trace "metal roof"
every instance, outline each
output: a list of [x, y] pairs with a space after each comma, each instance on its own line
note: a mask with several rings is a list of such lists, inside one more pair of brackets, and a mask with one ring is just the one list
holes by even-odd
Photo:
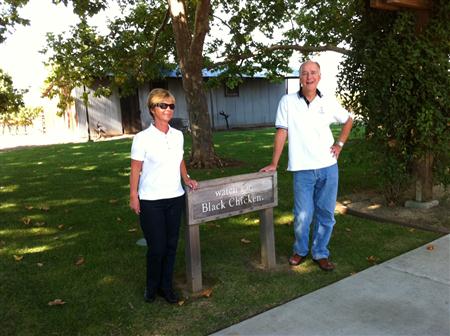
[[[181, 73], [179, 69], [175, 69], [177, 70], [163, 70], [162, 72], [162, 76], [168, 78], [181, 78]], [[204, 78], [210, 78], [217, 77], [224, 71], [222, 70], [216, 70], [212, 71], [207, 69], [203, 69], [202, 74]], [[267, 73], [263, 72], [259, 72], [253, 75], [247, 75], [243, 74], [242, 77], [249, 78], [267, 78]], [[284, 75], [284, 78], [298, 78], [299, 74], [299, 70], [295, 70], [290, 73]]]

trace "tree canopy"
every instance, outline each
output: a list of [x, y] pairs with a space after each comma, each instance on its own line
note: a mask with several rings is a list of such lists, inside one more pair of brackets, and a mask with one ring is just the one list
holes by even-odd
[[[364, 6], [359, 7], [358, 15], [361, 19], [356, 22], [352, 32], [351, 49], [345, 59], [340, 73], [339, 88], [346, 103], [365, 123], [369, 142], [373, 143], [373, 150], [381, 154], [374, 164], [378, 165], [384, 189], [389, 200], [397, 202], [413, 176], [419, 174], [425, 160], [429, 161], [428, 174], [446, 185], [450, 182], [449, 170], [450, 134], [449, 135], [450, 87], [449, 65], [450, 49], [450, 2], [443, 0], [434, 0], [427, 23], [419, 29], [416, 14], [412, 11], [401, 11], [391, 12], [375, 10]], [[432, 181], [428, 180], [428, 185], [432, 188]]]
[[339, 21], [352, 20], [351, 14], [355, 10], [345, 1], [333, 1], [331, 6], [325, 6], [317, 1], [284, 1], [280, 0], [214, 1], [120, 1], [123, 11], [121, 16], [111, 19], [108, 25], [109, 33], [102, 36], [96, 28], [89, 25], [87, 17], [107, 6], [107, 1], [88, 1], [72, 0], [75, 10], [81, 17], [80, 23], [71, 28], [70, 34], [55, 36], [49, 33], [48, 46], [43, 50], [47, 54], [53, 71], [48, 80], [48, 96], [60, 96], [60, 107], [64, 108], [71, 100], [70, 93], [73, 87], [82, 85], [91, 86], [96, 77], [107, 79], [97, 88], [97, 94], [107, 94], [112, 88], [120, 88], [122, 95], [131, 92], [139, 85], [162, 76], [163, 70], [179, 69], [183, 79], [193, 139], [191, 164], [202, 168], [221, 164], [220, 158], [215, 157], [203, 79], [201, 72], [204, 68], [221, 71], [221, 76], [213, 81], [209, 81], [209, 85], [226, 82], [228, 86], [233, 87], [241, 82], [243, 74], [250, 75], [263, 71], [272, 79], [280, 79], [289, 69], [289, 61], [294, 51], [307, 55], [312, 52], [330, 50], [347, 53], [339, 44], [346, 41], [351, 23], [341, 25], [328, 34], [329, 23], [320, 29], [313, 17], [324, 16], [321, 23], [331, 16]]
[[21, 90], [14, 88], [12, 77], [1, 69], [0, 68], [0, 115], [6, 115], [6, 114], [18, 112], [20, 108], [24, 106], [23, 96], [26, 90]]
[[[80, 17], [80, 22], [65, 36], [49, 36], [46, 51], [54, 71], [49, 78], [49, 94], [61, 96], [61, 106], [70, 101], [69, 90], [78, 85], [91, 85], [95, 78], [106, 78], [98, 93], [107, 94], [111, 88], [120, 87], [123, 93], [161, 75], [160, 70], [178, 68], [182, 76], [193, 137], [191, 164], [198, 167], [210, 167], [221, 163], [215, 155], [201, 69], [206, 68], [223, 71], [217, 81], [225, 82], [231, 87], [239, 83], [243, 74], [250, 75], [264, 70], [270, 78], [276, 79], [289, 69], [289, 60], [296, 51], [300, 60], [316, 52], [331, 50], [345, 54], [345, 60], [341, 68], [340, 92], [346, 104], [357, 114], [361, 116], [368, 129], [368, 140], [384, 144], [373, 149], [386, 154], [380, 164], [387, 183], [399, 190], [400, 182], [411, 176], [413, 161], [427, 153], [440, 158], [448, 151], [448, 96], [449, 24], [449, 5], [447, 0], [434, 0], [430, 12], [430, 22], [422, 33], [416, 35], [413, 12], [406, 10], [392, 12], [372, 10], [366, 0], [345, 1], [293, 0], [195, 0], [118, 0], [123, 13], [109, 22], [109, 33], [102, 35], [88, 23], [88, 17], [108, 7], [108, 0], [53, 0], [65, 4], [72, 3], [74, 10]], [[1, 13], [2, 21], [10, 25], [26, 22], [17, 16], [17, 9], [29, 0], [8, 0]], [[449, 174], [434, 164], [435, 173]], [[0, 30], [0, 37], [5, 38], [5, 30]]]

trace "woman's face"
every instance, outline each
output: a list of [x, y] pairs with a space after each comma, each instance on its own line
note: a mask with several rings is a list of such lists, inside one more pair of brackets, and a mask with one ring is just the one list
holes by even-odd
[[155, 121], [167, 122], [167, 123], [172, 119], [174, 112], [175, 105], [173, 100], [169, 98], [167, 98], [156, 104], [155, 105], [152, 109]]

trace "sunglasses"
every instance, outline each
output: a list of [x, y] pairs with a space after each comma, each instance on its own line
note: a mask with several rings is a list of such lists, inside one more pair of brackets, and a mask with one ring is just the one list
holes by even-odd
[[163, 110], [168, 109], [166, 108], [171, 108], [169, 109], [174, 110], [175, 108], [175, 104], [159, 103], [157, 103], [152, 106], [156, 106]]

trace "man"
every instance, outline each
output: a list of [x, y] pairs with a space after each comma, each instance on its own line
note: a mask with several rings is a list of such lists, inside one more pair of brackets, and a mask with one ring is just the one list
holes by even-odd
[[[353, 121], [348, 112], [333, 98], [324, 97], [317, 88], [319, 82], [321, 78], [320, 66], [317, 62], [307, 61], [300, 66], [300, 91], [294, 94], [288, 94], [282, 97], [279, 103], [275, 124], [276, 130], [272, 160], [271, 164], [260, 170], [264, 172], [276, 170], [287, 138], [288, 140], [288, 170], [293, 172], [294, 196], [294, 224], [295, 242], [293, 246], [293, 254], [289, 259], [290, 265], [297, 266], [305, 261], [309, 253], [309, 235], [311, 223], [314, 223], [313, 228], [311, 250], [312, 258], [322, 270], [331, 271], [336, 267], [330, 260], [328, 246], [335, 222], [334, 214], [338, 185], [338, 171], [337, 160], [351, 130]], [[329, 125], [336, 122], [344, 124], [338, 138], [335, 142]]]

